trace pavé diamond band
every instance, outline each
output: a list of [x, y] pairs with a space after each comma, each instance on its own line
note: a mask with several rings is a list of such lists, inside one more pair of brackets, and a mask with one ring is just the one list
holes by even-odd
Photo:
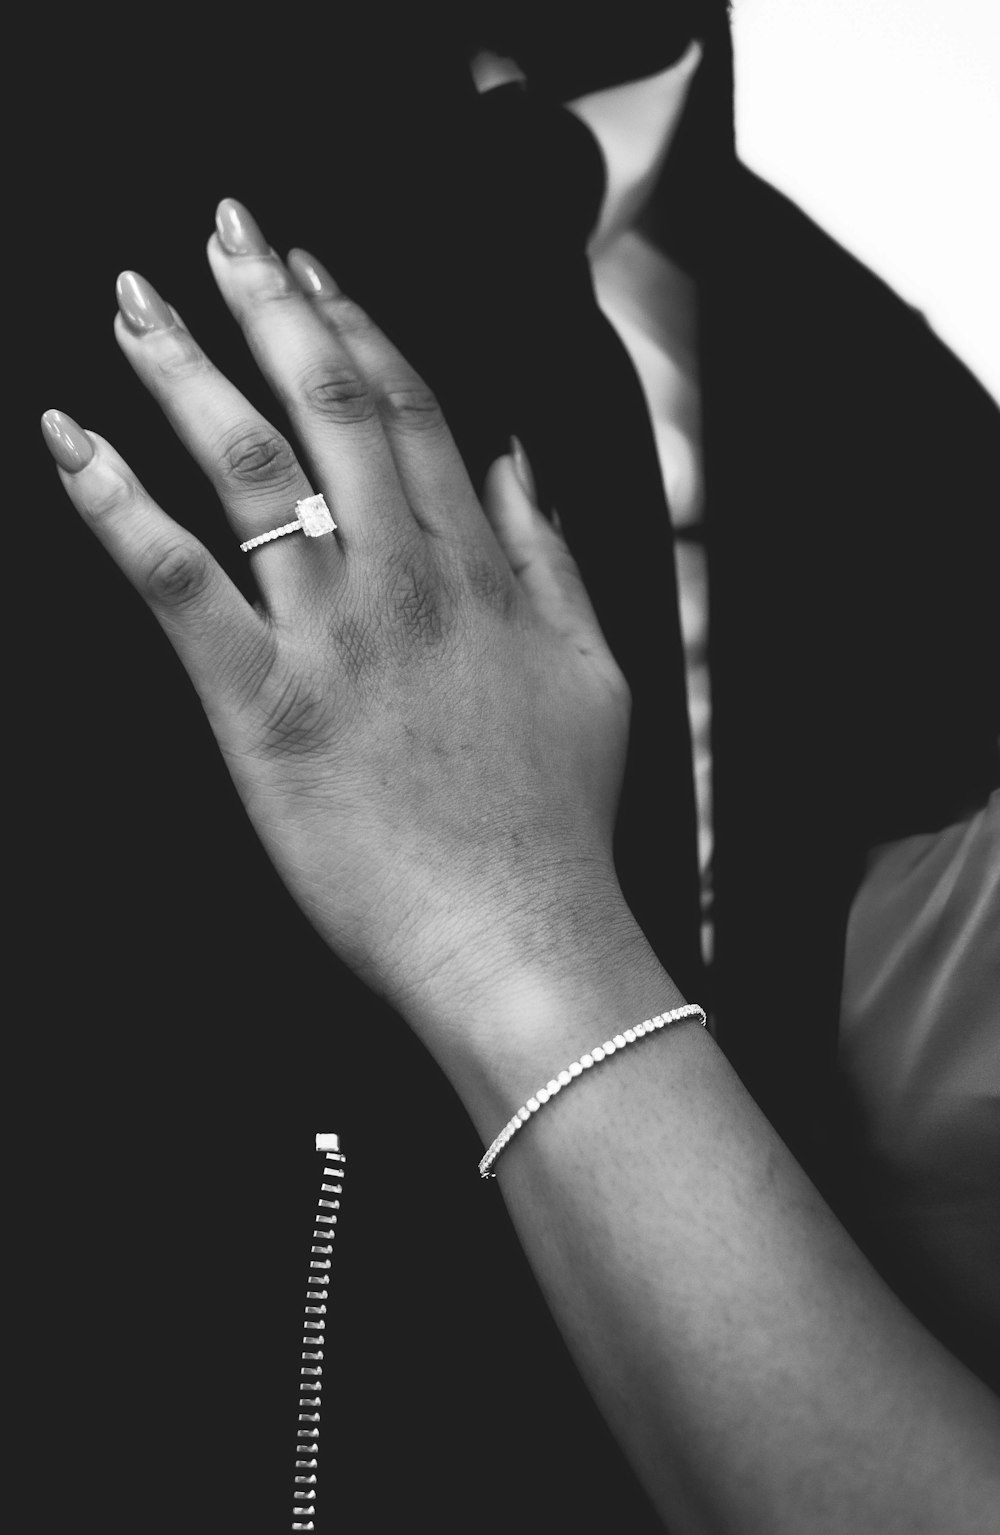
[[239, 544], [241, 551], [247, 552], [270, 541], [301, 530], [308, 537], [316, 537], [333, 532], [337, 527], [321, 493], [298, 501], [295, 505], [296, 519]]
[[696, 1019], [702, 1027], [707, 1027], [707, 1015], [699, 1004], [686, 1003], [667, 1012], [653, 1016], [592, 1048], [536, 1091], [512, 1117], [494, 1140], [479, 1163], [479, 1171], [482, 1178], [496, 1178], [493, 1165], [509, 1141], [535, 1113], [553, 1097], [592, 1067], [648, 1034], [689, 1019]]

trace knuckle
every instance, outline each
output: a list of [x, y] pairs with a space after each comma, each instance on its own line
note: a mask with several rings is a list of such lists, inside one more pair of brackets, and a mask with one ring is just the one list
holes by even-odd
[[365, 310], [354, 300], [343, 293], [330, 297], [324, 301], [323, 309], [326, 320], [339, 332], [345, 335], [361, 336], [373, 330], [373, 323]]
[[275, 304], [282, 305], [289, 302], [298, 307], [301, 301], [301, 290], [291, 278], [278, 257], [271, 253], [255, 260], [244, 268], [246, 286], [244, 295], [252, 308], [261, 308]]
[[213, 563], [207, 551], [200, 545], [191, 541], [174, 543], [158, 549], [153, 553], [146, 568], [144, 582], [147, 595], [154, 604], [176, 608], [183, 608], [203, 595], [212, 580]]
[[274, 677], [264, 709], [261, 727], [261, 744], [266, 753], [293, 757], [310, 755], [326, 743], [329, 712], [325, 695], [309, 678], [298, 674], [287, 674], [275, 683]]
[[208, 364], [204, 353], [190, 334], [178, 327], [156, 332], [157, 343], [151, 355], [157, 374], [166, 381], [178, 381], [203, 371]]
[[327, 366], [305, 376], [300, 383], [300, 393], [307, 409], [321, 419], [339, 424], [359, 424], [372, 420], [376, 414], [376, 406], [367, 384], [359, 375], [348, 368], [331, 368]]
[[282, 435], [263, 423], [244, 423], [230, 432], [220, 445], [219, 456], [225, 477], [240, 486], [251, 489], [261, 487], [272, 488], [289, 486], [298, 479], [298, 466], [290, 445]]
[[131, 482], [114, 474], [102, 474], [98, 482], [89, 492], [87, 499], [87, 511], [95, 520], [107, 517], [128, 507], [134, 502], [136, 495], [136, 486]]
[[382, 669], [383, 653], [377, 626], [352, 614], [346, 614], [335, 622], [332, 628], [332, 637], [337, 649], [344, 673], [352, 684], [359, 684], [364, 677], [376, 674]]
[[504, 616], [508, 616], [512, 611], [516, 598], [515, 587], [509, 571], [502, 570], [491, 560], [479, 557], [468, 560], [465, 573], [469, 589], [476, 600]]
[[445, 428], [444, 416], [437, 398], [427, 386], [418, 382], [389, 385], [383, 390], [380, 402], [381, 411], [388, 424], [407, 430], [436, 433], [441, 433]]
[[440, 596], [426, 576], [409, 564], [404, 564], [395, 573], [390, 586], [390, 610], [408, 642], [435, 645], [442, 641], [445, 625]]
[[277, 670], [279, 662], [279, 649], [276, 636], [272, 628], [265, 624], [235, 649], [230, 657], [230, 668], [234, 687], [246, 706], [254, 705], [265, 695]]

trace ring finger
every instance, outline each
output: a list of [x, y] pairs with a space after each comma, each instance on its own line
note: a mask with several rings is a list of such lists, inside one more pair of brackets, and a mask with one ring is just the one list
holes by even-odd
[[[119, 311], [115, 324], [116, 338], [133, 368], [159, 404], [183, 443], [210, 480], [241, 543], [296, 520], [295, 503], [315, 493], [290, 444], [244, 397], [211, 362], [175, 314], [146, 280], [133, 271], [120, 275], [117, 285]], [[257, 546], [249, 555], [267, 610], [278, 620], [300, 611], [303, 603], [325, 590], [342, 563], [336, 536], [306, 537], [298, 531]]]

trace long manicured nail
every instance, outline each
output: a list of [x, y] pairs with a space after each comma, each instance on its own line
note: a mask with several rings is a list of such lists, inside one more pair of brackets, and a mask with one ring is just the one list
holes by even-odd
[[529, 460], [522, 444], [516, 436], [512, 436], [510, 440], [510, 449], [516, 475], [523, 489], [533, 504], [537, 505], [537, 491]]
[[216, 225], [219, 240], [226, 252], [232, 255], [269, 255], [270, 247], [253, 217], [244, 206], [234, 199], [224, 199], [219, 205], [216, 212]]
[[119, 275], [116, 284], [116, 295], [120, 311], [129, 328], [136, 334], [147, 334], [151, 331], [173, 327], [175, 320], [170, 308], [146, 279], [136, 272], [126, 271]]
[[70, 416], [53, 409], [45, 412], [41, 419], [44, 437], [51, 453], [58, 464], [69, 473], [77, 473], [91, 461], [95, 450], [92, 442], [82, 428]]
[[326, 268], [305, 250], [296, 249], [289, 252], [287, 265], [305, 291], [312, 296], [336, 296], [340, 291], [335, 281]]

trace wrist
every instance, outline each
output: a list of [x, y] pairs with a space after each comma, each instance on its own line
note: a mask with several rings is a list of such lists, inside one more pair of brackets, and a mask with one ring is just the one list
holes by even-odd
[[596, 890], [591, 880], [585, 898], [563, 894], [542, 913], [528, 914], [528, 924], [520, 920], [492, 931], [489, 943], [477, 945], [403, 998], [401, 1010], [448, 1075], [484, 1137], [490, 1140], [499, 1124], [538, 1087], [593, 1046], [651, 1016], [699, 999], [685, 998], [659, 962], [613, 879]]

